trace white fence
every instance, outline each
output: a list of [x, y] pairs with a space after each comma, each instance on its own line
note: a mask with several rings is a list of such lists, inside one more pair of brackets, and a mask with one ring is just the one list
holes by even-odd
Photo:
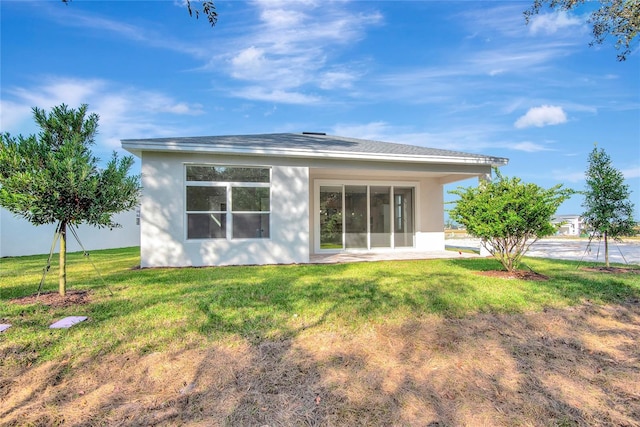
[[[0, 257], [32, 255], [49, 253], [53, 241], [56, 225], [52, 224], [48, 225], [36, 226], [21, 218], [16, 217], [8, 211], [0, 208]], [[136, 210], [131, 210], [114, 216], [114, 221], [122, 225], [122, 228], [109, 229], [82, 225], [77, 228], [78, 236], [86, 250], [104, 249], [136, 246], [140, 246], [140, 229]], [[71, 252], [83, 250], [69, 231], [67, 250]], [[58, 253], [58, 247], [54, 250]]]

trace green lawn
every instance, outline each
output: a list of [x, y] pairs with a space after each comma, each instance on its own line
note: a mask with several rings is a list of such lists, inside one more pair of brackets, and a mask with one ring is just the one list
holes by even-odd
[[[550, 277], [549, 281], [529, 281], [491, 278], [478, 275], [477, 271], [501, 269], [496, 261], [489, 259], [426, 260], [343, 264], [157, 269], [135, 269], [139, 262], [139, 247], [112, 250], [96, 251], [91, 254], [113, 296], [81, 253], [70, 254], [68, 264], [69, 290], [90, 290], [91, 302], [85, 305], [52, 309], [39, 303], [26, 305], [12, 303], [8, 300], [36, 293], [46, 256], [33, 256], [1, 259], [0, 276], [0, 323], [10, 323], [14, 326], [0, 336], [0, 355], [6, 364], [21, 365], [71, 356], [76, 353], [95, 354], [173, 350], [200, 346], [229, 337], [238, 337], [255, 342], [293, 337], [304, 331], [356, 330], [371, 324], [397, 324], [425, 316], [462, 317], [477, 313], [518, 313], [577, 304], [587, 300], [597, 303], [619, 302], [640, 296], [640, 277], [636, 274], [615, 274], [582, 271], [576, 262], [527, 258], [526, 264], [535, 271]], [[48, 324], [68, 315], [86, 315], [89, 320], [68, 330], [48, 330]], [[48, 291], [57, 289], [57, 265], [53, 264], [44, 287]]]
[[[501, 267], [495, 260], [481, 258], [340, 264], [137, 270], [139, 248], [93, 251], [91, 255], [102, 274], [104, 283], [80, 253], [69, 255], [69, 291], [85, 291], [88, 303], [58, 308], [38, 303], [18, 304], [11, 300], [36, 293], [46, 256], [0, 259], [0, 322], [14, 325], [0, 336], [0, 425], [203, 425], [222, 426], [255, 425], [590, 425], [635, 425], [640, 408], [636, 393], [640, 378], [637, 362], [637, 344], [640, 339], [640, 276], [637, 272], [609, 273], [579, 269], [576, 262], [527, 258], [527, 266], [550, 279], [545, 281], [491, 278], [476, 273]], [[68, 315], [88, 315], [88, 320], [65, 330], [50, 330], [47, 325]], [[57, 290], [57, 266], [52, 266], [44, 290]]]

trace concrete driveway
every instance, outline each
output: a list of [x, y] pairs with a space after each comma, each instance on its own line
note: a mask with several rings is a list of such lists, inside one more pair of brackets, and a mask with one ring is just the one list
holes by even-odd
[[[533, 244], [525, 256], [551, 258], [583, 261], [588, 262], [604, 262], [604, 241], [594, 239], [591, 242], [587, 239], [547, 238], [539, 241]], [[613, 263], [633, 264], [640, 265], [640, 241], [627, 241], [621, 243], [609, 240], [609, 260]], [[445, 244], [449, 247], [467, 247], [477, 249], [480, 247], [480, 241], [476, 239], [463, 238], [465, 239], [447, 239]]]

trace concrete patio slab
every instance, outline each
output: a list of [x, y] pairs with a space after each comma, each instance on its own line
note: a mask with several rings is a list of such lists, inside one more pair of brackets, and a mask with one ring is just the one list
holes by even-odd
[[329, 254], [316, 254], [310, 256], [310, 262], [319, 264], [328, 263], [368, 262], [375, 261], [400, 260], [442, 259], [479, 257], [477, 254], [459, 251], [387, 251], [389, 252], [367, 253], [349, 252], [345, 253]]

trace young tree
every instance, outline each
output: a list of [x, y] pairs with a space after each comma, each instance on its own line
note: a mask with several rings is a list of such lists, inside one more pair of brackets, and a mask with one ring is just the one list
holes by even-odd
[[516, 270], [522, 258], [530, 246], [540, 238], [554, 234], [557, 230], [550, 222], [560, 204], [575, 193], [570, 189], [563, 189], [561, 183], [547, 190], [532, 183], [524, 183], [518, 178], [503, 177], [499, 171], [495, 169], [496, 176], [492, 181], [481, 181], [477, 187], [459, 188], [449, 192], [459, 196], [455, 206], [449, 213], [451, 219], [465, 226], [468, 233], [472, 236], [481, 238], [483, 246], [499, 261], [508, 272]]
[[12, 137], [9, 133], [0, 135], [0, 205], [9, 211], [26, 219], [35, 225], [57, 223], [60, 236], [59, 294], [64, 296], [66, 292], [66, 260], [67, 226], [85, 223], [99, 227], [120, 227], [112, 219], [113, 214], [131, 209], [137, 205], [141, 188], [139, 176], [128, 176], [134, 157], [128, 156], [119, 159], [115, 152], [103, 170], [98, 167], [99, 160], [90, 151], [98, 125], [98, 114], [91, 114], [86, 118], [87, 104], [74, 111], [63, 104], [53, 108], [50, 114], [40, 108], [33, 108], [33, 116], [41, 130], [38, 135]]
[[[634, 39], [637, 43], [637, 38], [640, 27], [640, 0], [602, 0], [598, 2], [600, 7], [592, 13], [588, 21], [592, 27], [593, 40], [589, 45], [602, 44], [608, 35], [616, 36], [616, 49], [620, 51], [618, 61], [624, 61], [633, 49]], [[526, 22], [529, 23], [533, 16], [538, 14], [545, 4], [552, 9], [571, 10], [586, 2], [586, 0], [534, 0], [532, 6], [524, 12]]]
[[636, 223], [633, 218], [634, 205], [630, 200], [629, 186], [625, 184], [623, 174], [612, 166], [610, 158], [603, 149], [598, 149], [596, 145], [588, 157], [588, 168], [586, 172], [586, 188], [583, 193], [585, 197], [582, 205], [586, 210], [582, 215], [584, 223], [593, 234], [604, 239], [605, 247], [605, 263], [609, 268], [609, 256], [608, 237], [618, 240], [622, 236], [634, 235]]

